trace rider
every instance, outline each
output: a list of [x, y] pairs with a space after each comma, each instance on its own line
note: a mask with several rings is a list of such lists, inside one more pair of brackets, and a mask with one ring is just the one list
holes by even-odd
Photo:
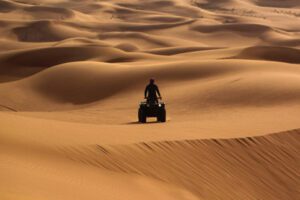
[[[153, 83], [156, 81], [152, 78], [151, 77], [150, 82], [146, 87], [145, 90], [144, 95], [147, 100], [148, 103], [156, 103], [158, 102], [158, 98], [161, 98], [161, 96], [157, 85]], [[157, 95], [158, 93], [158, 97]]]

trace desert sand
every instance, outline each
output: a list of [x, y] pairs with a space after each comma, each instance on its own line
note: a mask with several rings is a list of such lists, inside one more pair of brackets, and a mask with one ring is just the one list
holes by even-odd
[[[97, 199], [118, 200], [158, 199], [219, 200], [299, 200], [300, 171], [300, 1], [294, 0], [83, 0], [0, 0], [0, 200], [36, 199], [55, 200]], [[138, 124], [137, 119], [138, 103], [142, 100], [145, 86], [153, 76], [156, 80], [167, 108], [167, 123], [156, 123], [154, 118], [146, 124]]]

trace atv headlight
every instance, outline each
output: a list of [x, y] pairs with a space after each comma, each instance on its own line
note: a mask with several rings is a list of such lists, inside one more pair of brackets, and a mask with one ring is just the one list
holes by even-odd
[[160, 107], [163, 105], [159, 104], [157, 105]]

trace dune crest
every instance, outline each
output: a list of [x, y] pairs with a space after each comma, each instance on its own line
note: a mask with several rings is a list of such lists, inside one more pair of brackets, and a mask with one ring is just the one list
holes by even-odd
[[[125, 173], [133, 173], [153, 177], [160, 180], [177, 184], [186, 188], [198, 196], [204, 199], [216, 199], [220, 198], [225, 199], [244, 199], [242, 198], [259, 199], [269, 198], [274, 199], [294, 199], [297, 195], [297, 159], [299, 159], [297, 151], [300, 147], [298, 130], [292, 130], [287, 133], [283, 133], [261, 137], [221, 140], [207, 140], [167, 141], [148, 143], [141, 143], [129, 146], [111, 147], [107, 147], [98, 145], [90, 147], [76, 149], [68, 148], [61, 150], [73, 161], [92, 165], [109, 170]], [[285, 187], [285, 185], [289, 185], [294, 187]], [[272, 185], [267, 184], [272, 182]]]
[[[125, 191], [135, 194], [146, 194], [138, 189], [141, 187], [145, 189], [151, 186], [158, 195], [169, 195], [170, 190], [178, 191], [172, 198], [187, 199], [205, 199], [209, 198], [216, 199], [220, 198], [225, 199], [269, 199], [296, 199], [298, 179], [297, 179], [299, 139], [299, 130], [291, 130], [285, 132], [263, 136], [232, 139], [214, 139], [144, 142], [122, 145], [98, 145], [100, 144], [69, 146], [53, 146], [48, 141], [45, 145], [32, 143], [32, 141], [21, 142], [17, 140], [2, 138], [0, 147], [10, 156], [15, 156], [17, 160], [11, 158], [11, 162], [17, 162], [24, 167], [23, 171], [28, 171], [27, 164], [32, 164], [43, 157], [39, 164], [34, 164], [40, 170], [33, 172], [34, 176], [40, 179], [45, 179], [44, 183], [51, 188], [52, 180], [58, 180], [63, 184], [68, 184], [62, 180], [71, 179], [78, 182], [78, 172], [84, 176], [85, 184], [101, 184], [103, 179], [114, 185], [120, 185], [117, 198]], [[80, 189], [78, 190], [84, 197], [88, 194], [93, 196], [99, 192], [89, 185], [86, 193]], [[132, 183], [137, 187], [134, 192], [129, 188], [124, 187], [122, 183], [124, 179]], [[52, 173], [48, 166], [58, 167], [58, 174], [46, 174]], [[38, 195], [48, 190], [44, 188], [31, 195]], [[67, 172], [63, 173], [64, 179], [59, 178], [61, 171], [68, 168]], [[139, 186], [135, 185], [135, 181], [139, 176], [141, 181]], [[21, 161], [30, 155], [29, 163]], [[59, 191], [66, 196], [71, 195], [66, 191]], [[15, 167], [14, 172], [20, 173], [20, 169]], [[157, 186], [162, 187], [160, 192], [156, 190]], [[52, 199], [56, 193], [54, 193], [47, 198]], [[103, 190], [99, 195], [107, 195]], [[92, 176], [100, 178], [97, 182]], [[31, 187], [26, 186], [25, 192]], [[10, 195], [4, 191], [3, 195]], [[27, 178], [26, 173], [22, 177]], [[49, 181], [46, 177], [52, 177]], [[22, 191], [19, 195], [25, 195]], [[78, 184], [72, 185], [74, 188]], [[6, 184], [5, 188], [9, 188]]]

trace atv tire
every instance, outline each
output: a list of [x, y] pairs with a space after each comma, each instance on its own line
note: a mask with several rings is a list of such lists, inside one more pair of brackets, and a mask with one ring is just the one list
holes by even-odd
[[138, 114], [138, 118], [140, 123], [146, 123], [146, 113], [141, 109], [139, 109]]
[[158, 113], [160, 114], [157, 116], [157, 121], [160, 122], [166, 122], [166, 110], [162, 110]]

